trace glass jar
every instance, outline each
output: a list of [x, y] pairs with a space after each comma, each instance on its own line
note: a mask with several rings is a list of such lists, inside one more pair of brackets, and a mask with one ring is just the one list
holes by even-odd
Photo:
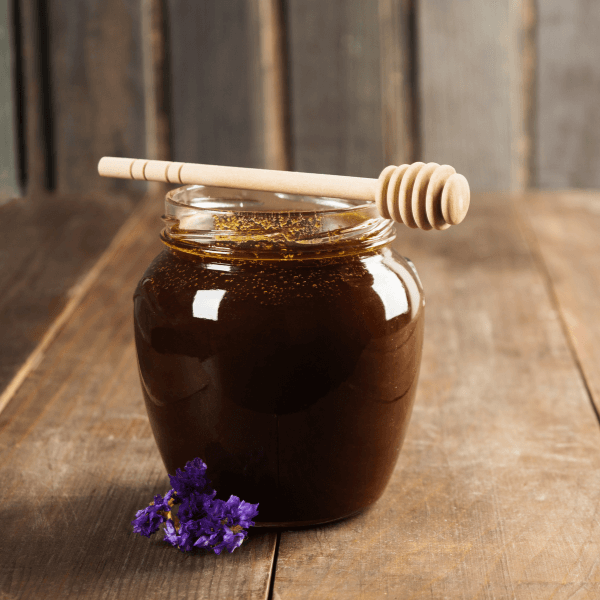
[[167, 194], [163, 250], [150, 265], [138, 285], [134, 298], [135, 336], [141, 381], [148, 415], [161, 456], [169, 474], [197, 456], [203, 459], [217, 494], [226, 500], [231, 493], [260, 506], [256, 525], [296, 526], [322, 523], [348, 517], [379, 499], [394, 469], [412, 411], [422, 351], [424, 302], [421, 284], [413, 266], [389, 247], [396, 234], [392, 222], [379, 217], [375, 205], [328, 198], [307, 197], [188, 185]]

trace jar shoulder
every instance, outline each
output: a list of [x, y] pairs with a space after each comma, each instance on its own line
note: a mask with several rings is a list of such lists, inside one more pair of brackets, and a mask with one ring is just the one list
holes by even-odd
[[135, 295], [147, 300], [146, 304], [155, 312], [165, 314], [185, 314], [191, 317], [215, 320], [222, 318], [235, 307], [246, 306], [243, 314], [248, 315], [252, 306], [256, 312], [275, 311], [300, 314], [318, 310], [323, 314], [349, 311], [343, 308], [352, 304], [354, 317], [370, 320], [389, 321], [401, 316], [403, 321], [413, 319], [420, 312], [423, 302], [422, 288], [416, 272], [404, 258], [392, 251], [379, 252], [339, 261], [279, 261], [272, 263], [254, 262], [240, 263], [194, 260], [166, 250], [159, 254], [146, 270], [139, 283]]

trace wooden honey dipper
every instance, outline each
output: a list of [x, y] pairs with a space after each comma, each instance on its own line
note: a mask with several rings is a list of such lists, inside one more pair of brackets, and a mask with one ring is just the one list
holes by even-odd
[[291, 194], [341, 198], [375, 203], [381, 216], [414, 228], [442, 230], [459, 223], [465, 218], [470, 202], [470, 192], [467, 180], [451, 166], [418, 162], [385, 168], [377, 179], [221, 166], [127, 158], [104, 157], [99, 161], [98, 170], [101, 176], [172, 183], [181, 185], [194, 184], [230, 188], [237, 188]]

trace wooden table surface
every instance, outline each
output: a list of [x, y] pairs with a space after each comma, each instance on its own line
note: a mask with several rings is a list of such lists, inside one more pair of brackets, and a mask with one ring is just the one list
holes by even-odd
[[159, 249], [160, 199], [143, 200], [100, 259], [74, 289], [33, 353], [21, 358], [22, 366], [2, 396], [0, 420], [0, 598], [266, 598], [529, 599], [600, 599], [600, 429], [596, 407], [600, 399], [600, 193], [566, 192], [519, 195], [475, 195], [467, 221], [443, 233], [399, 229], [395, 247], [416, 262], [427, 294], [426, 337], [420, 382], [409, 432], [390, 484], [376, 506], [341, 523], [294, 531], [252, 530], [246, 543], [232, 554], [187, 556], [159, 541], [132, 534], [130, 520], [156, 492], [168, 490], [168, 482], [146, 416], [136, 370], [131, 317], [132, 291], [143, 270]]

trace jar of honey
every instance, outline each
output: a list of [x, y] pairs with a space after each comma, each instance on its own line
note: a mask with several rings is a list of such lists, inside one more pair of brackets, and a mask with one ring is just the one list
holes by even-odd
[[374, 503], [382, 494], [394, 468], [407, 428], [415, 395], [422, 351], [424, 303], [422, 287], [412, 264], [389, 247], [396, 234], [392, 222], [380, 217], [374, 204], [339, 199], [297, 196], [192, 185], [173, 190], [166, 196], [166, 226], [161, 235], [165, 247], [144, 273], [134, 295], [135, 338], [143, 393], [152, 429], [167, 472], [172, 473], [197, 456], [206, 461], [213, 486], [224, 499], [233, 494], [259, 506], [257, 525], [294, 526], [322, 523], [347, 517]]

